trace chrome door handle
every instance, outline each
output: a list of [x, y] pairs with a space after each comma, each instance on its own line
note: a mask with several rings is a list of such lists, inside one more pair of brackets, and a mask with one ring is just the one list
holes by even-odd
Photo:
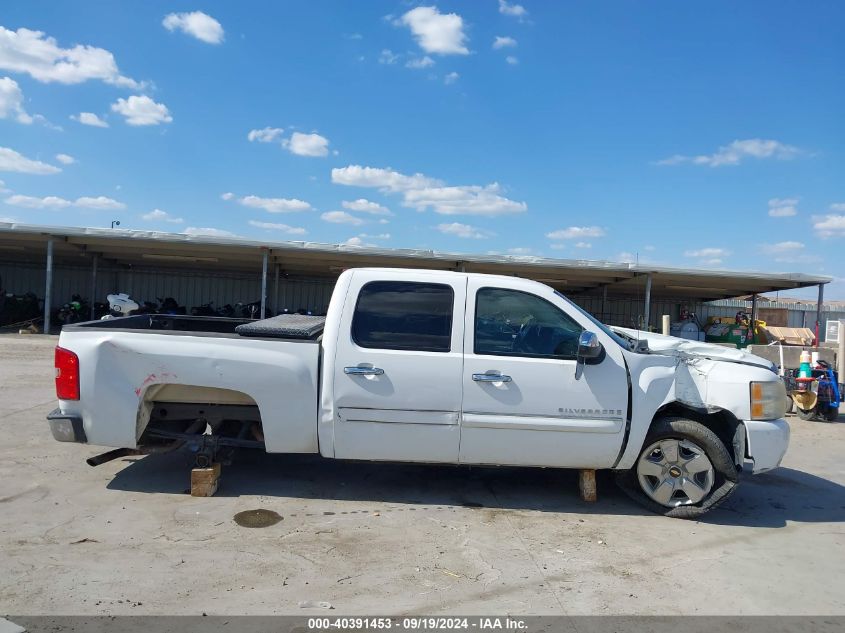
[[384, 370], [380, 368], [374, 367], [364, 367], [353, 366], [344, 368], [344, 373], [348, 375], [358, 375], [362, 376], [377, 375], [384, 375]]
[[511, 376], [507, 375], [500, 374], [474, 373], [472, 376], [473, 381], [480, 382], [511, 382], [512, 380]]

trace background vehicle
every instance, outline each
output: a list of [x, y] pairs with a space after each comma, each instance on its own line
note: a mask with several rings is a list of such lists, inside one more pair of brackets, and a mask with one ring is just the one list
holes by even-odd
[[187, 443], [208, 460], [223, 445], [262, 448], [270, 452], [318, 453], [327, 458], [616, 470], [622, 487], [645, 506], [669, 516], [697, 517], [724, 500], [736, 487], [743, 462], [749, 461], [754, 474], [778, 467], [788, 445], [789, 429], [783, 418], [786, 391], [770, 362], [745, 352], [676, 338], [606, 327], [550, 287], [524, 279], [453, 272], [388, 269], [353, 269], [340, 275], [325, 318], [290, 314], [263, 320], [147, 315], [64, 327], [56, 354], [58, 407], [49, 417], [54, 438], [145, 452], [167, 450]]

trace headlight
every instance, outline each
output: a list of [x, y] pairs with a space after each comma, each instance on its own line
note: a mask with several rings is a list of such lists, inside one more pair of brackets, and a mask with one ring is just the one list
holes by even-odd
[[750, 408], [752, 420], [770, 420], [782, 418], [786, 410], [786, 390], [782, 380], [777, 381], [755, 382], [750, 382]]

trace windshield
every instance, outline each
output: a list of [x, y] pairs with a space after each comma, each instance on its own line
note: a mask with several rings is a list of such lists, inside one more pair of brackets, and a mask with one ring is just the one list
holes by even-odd
[[561, 298], [587, 318], [598, 328], [610, 337], [623, 348], [633, 350], [635, 343], [632, 339], [627, 339], [612, 330], [606, 325], [597, 320], [594, 316], [570, 300], [556, 289], [555, 294]]

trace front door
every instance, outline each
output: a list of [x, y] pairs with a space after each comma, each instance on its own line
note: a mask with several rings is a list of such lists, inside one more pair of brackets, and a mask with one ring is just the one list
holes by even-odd
[[460, 455], [460, 462], [565, 467], [610, 467], [615, 461], [623, 440], [628, 395], [627, 372], [620, 347], [602, 331], [596, 332], [605, 349], [604, 356], [593, 364], [579, 365], [576, 359], [579, 335], [586, 329], [599, 329], [549, 288], [537, 285], [536, 292], [526, 292], [524, 282], [515, 282], [511, 288], [506, 280], [496, 280], [495, 288], [483, 279], [473, 277], [468, 284], [467, 320], [463, 382], [464, 391]]
[[457, 462], [460, 436], [461, 378], [462, 374], [466, 275], [416, 273], [410, 282], [408, 273], [355, 271], [347, 295], [358, 299], [346, 304], [342, 315], [334, 369], [334, 394], [336, 410], [334, 425], [335, 456], [339, 458], [408, 461]]

